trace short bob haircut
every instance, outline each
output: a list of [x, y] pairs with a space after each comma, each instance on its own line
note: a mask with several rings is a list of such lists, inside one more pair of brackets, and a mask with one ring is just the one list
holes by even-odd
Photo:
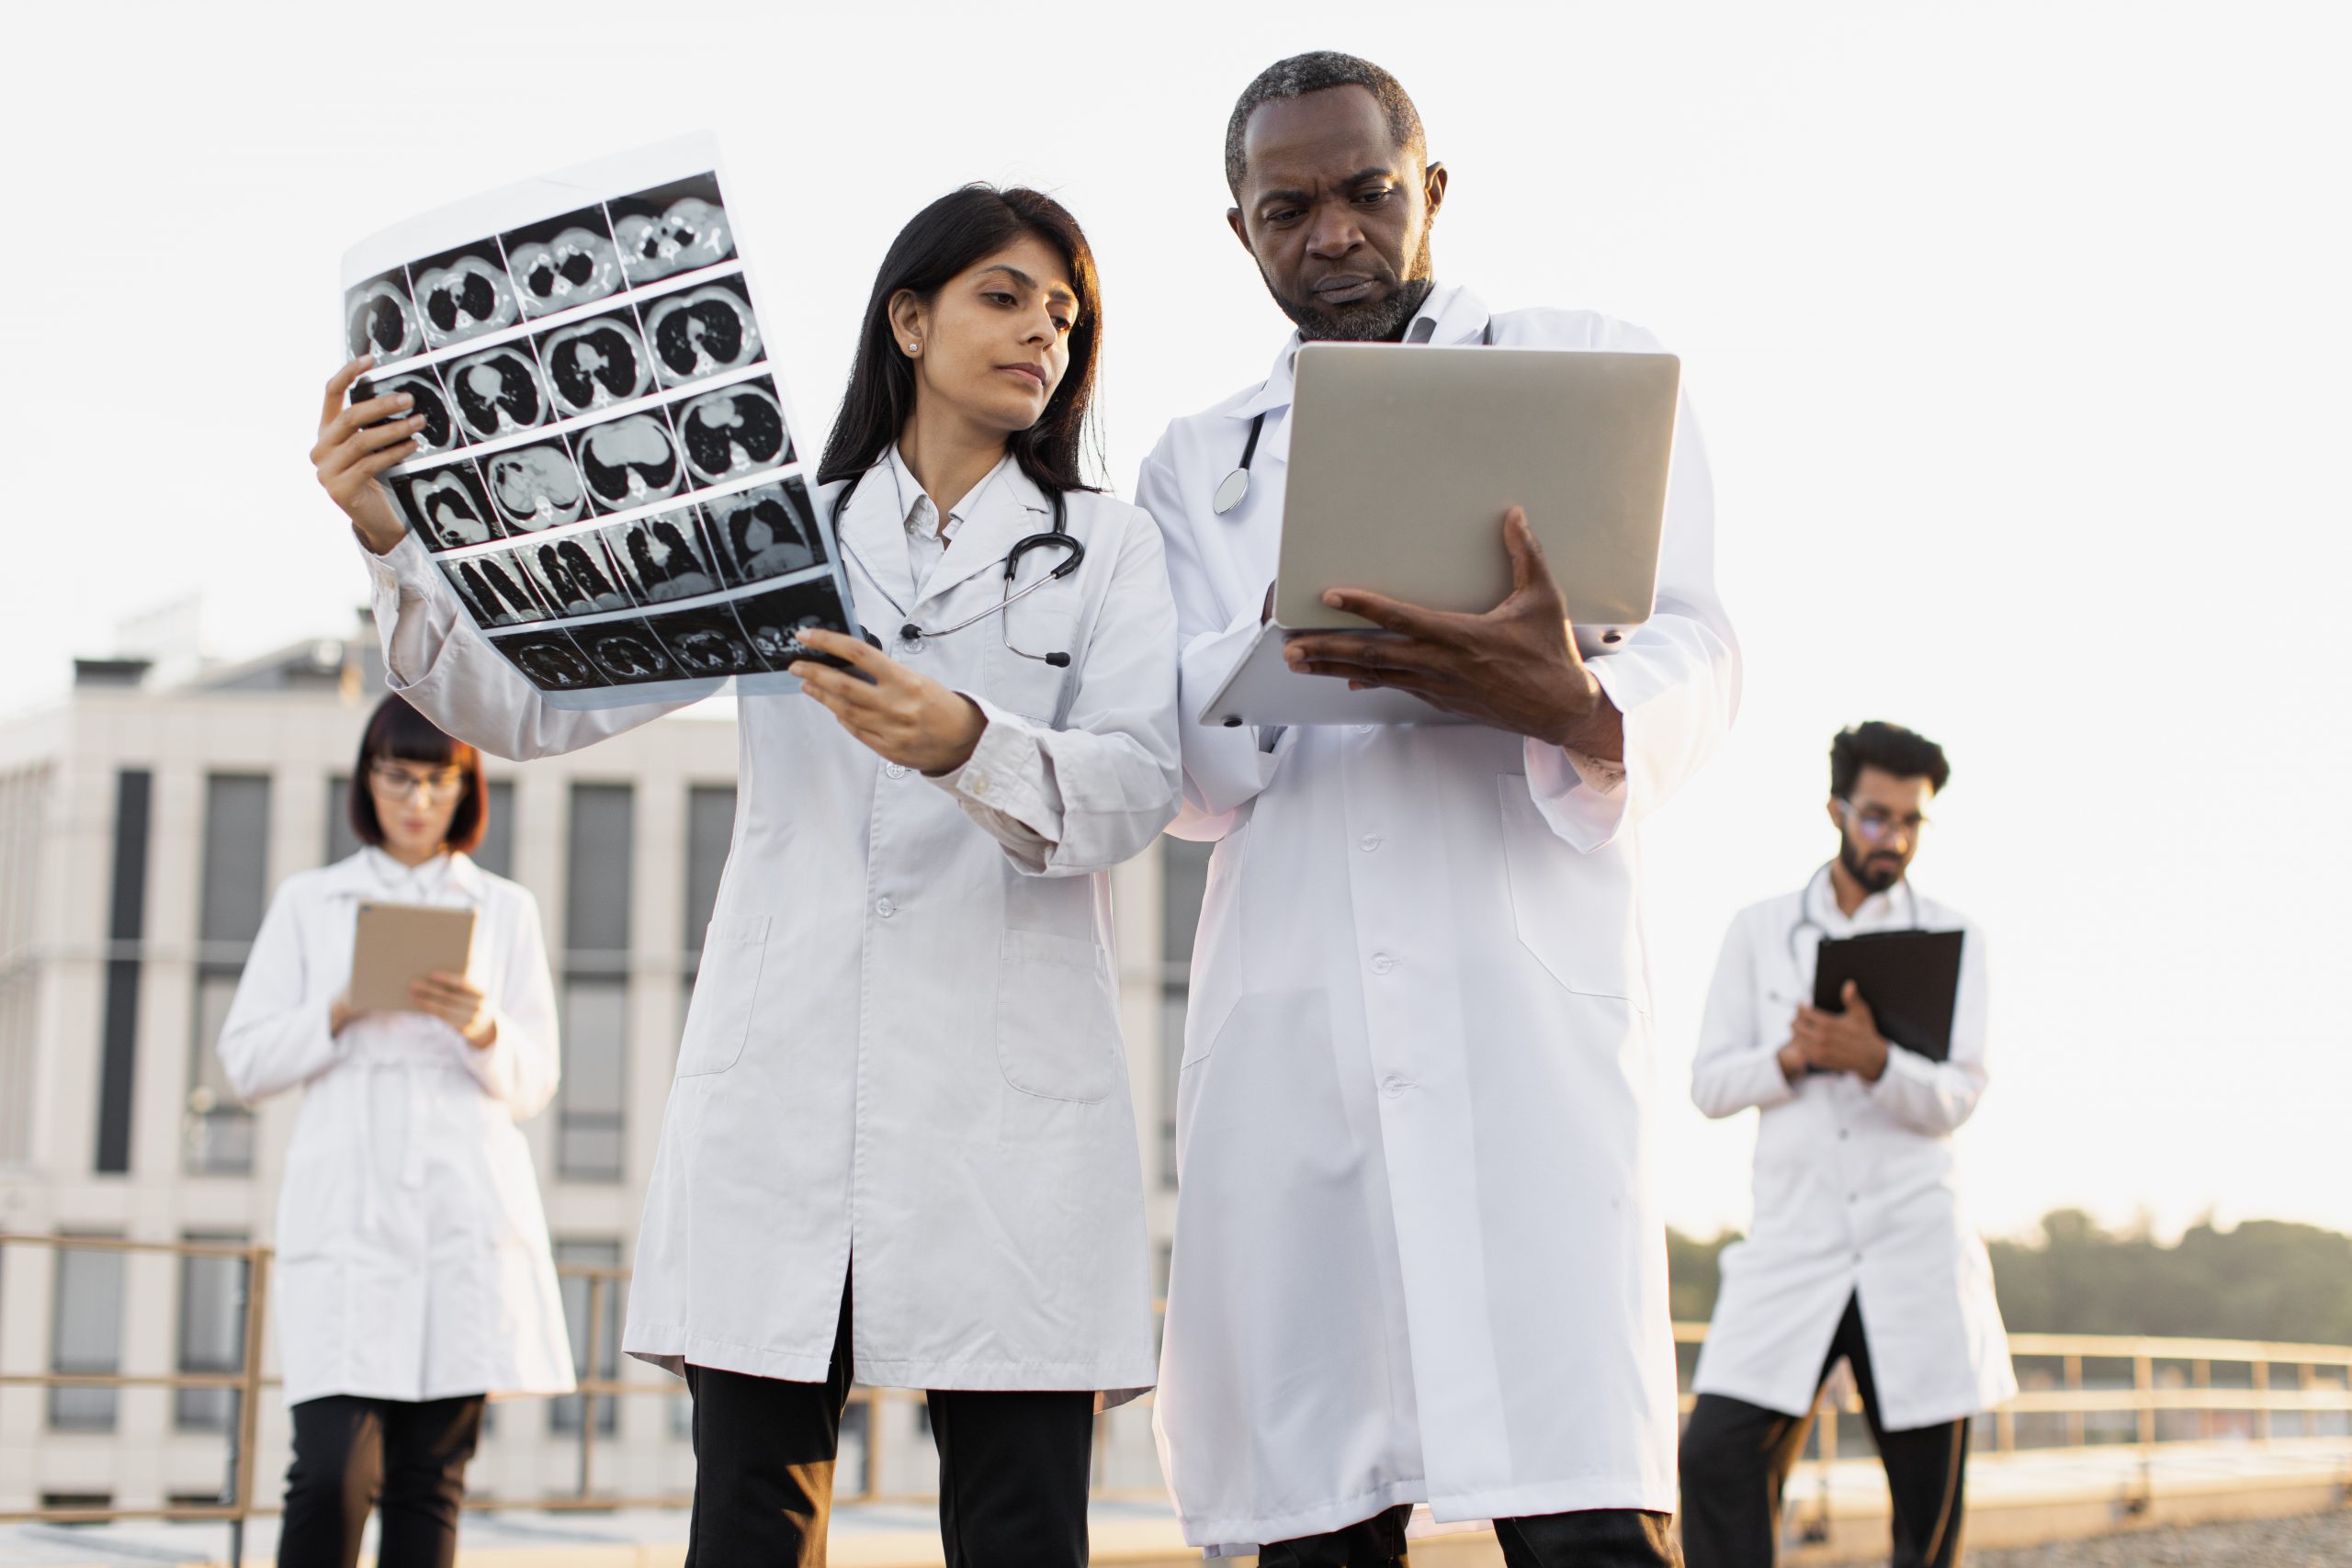
[[488, 799], [480, 754], [472, 746], [446, 735], [398, 694], [388, 695], [371, 716], [363, 736], [350, 784], [347, 804], [349, 822], [361, 843], [380, 848], [385, 838], [374, 800], [368, 774], [376, 761], [389, 760], [461, 769], [465, 786], [451, 819], [446, 847], [453, 852], [469, 852], [478, 847], [488, 826]]
[[865, 312], [848, 388], [821, 457], [819, 483], [858, 477], [884, 457], [913, 413], [916, 393], [914, 367], [899, 350], [888, 315], [890, 300], [903, 289], [928, 302], [952, 279], [1028, 236], [1040, 240], [1062, 259], [1077, 299], [1066, 373], [1036, 423], [1008, 437], [1007, 449], [1026, 476], [1048, 494], [1095, 490], [1083, 470], [1102, 466], [1101, 434], [1091, 416], [1102, 320], [1100, 281], [1093, 255], [1080, 224], [1060, 203], [1036, 190], [974, 184], [943, 196], [918, 212], [897, 235], [881, 264]]

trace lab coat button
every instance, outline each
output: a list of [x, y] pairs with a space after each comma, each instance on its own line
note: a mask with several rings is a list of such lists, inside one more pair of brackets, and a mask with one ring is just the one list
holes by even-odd
[[903, 778], [909, 771], [905, 766], [895, 763], [886, 764], [884, 771], [888, 779], [896, 780]]
[[1385, 975], [1390, 973], [1396, 965], [1396, 960], [1385, 953], [1374, 953], [1368, 963], [1374, 973]]
[[965, 775], [964, 782], [970, 794], [976, 796], [984, 796], [989, 793], [991, 780], [985, 773], [968, 773]]
[[1369, 724], [1357, 724], [1350, 727], [1351, 732], [1360, 735], [1372, 733], [1376, 727]]
[[895, 914], [897, 907], [891, 898], [887, 896], [877, 898], [875, 907], [876, 911], [881, 918], [888, 919]]
[[1383, 1092], [1391, 1099], [1399, 1097], [1411, 1086], [1408, 1080], [1400, 1076], [1392, 1074], [1384, 1079], [1382, 1085]]
[[1360, 849], [1366, 853], [1377, 851], [1383, 841], [1380, 836], [1374, 834], [1366, 834], [1360, 840]]

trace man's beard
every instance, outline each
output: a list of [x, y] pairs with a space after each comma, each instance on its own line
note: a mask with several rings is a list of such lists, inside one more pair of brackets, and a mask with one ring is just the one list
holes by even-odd
[[1384, 301], [1331, 311], [1317, 306], [1310, 296], [1303, 299], [1285, 298], [1267, 278], [1268, 289], [1284, 313], [1295, 323], [1304, 341], [1373, 342], [1397, 342], [1434, 287], [1430, 234], [1425, 227], [1421, 241], [1396, 289]]
[[1841, 835], [1839, 861], [1850, 876], [1868, 893], [1883, 893], [1903, 878], [1903, 869], [1900, 863], [1882, 863], [1878, 867], [1871, 868], [1860, 847], [1850, 836]]

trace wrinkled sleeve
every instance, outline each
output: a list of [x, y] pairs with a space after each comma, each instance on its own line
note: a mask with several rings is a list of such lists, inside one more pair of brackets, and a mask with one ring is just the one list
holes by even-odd
[[251, 1103], [310, 1081], [341, 1061], [344, 1049], [331, 1029], [332, 986], [320, 985], [311, 996], [300, 937], [300, 896], [283, 886], [272, 901], [254, 942], [216, 1045], [227, 1077], [241, 1100]]
[[968, 817], [999, 840], [1014, 867], [1031, 875], [1077, 875], [1109, 869], [1147, 849], [1175, 815], [1182, 788], [1176, 728], [1175, 619], [1159, 536], [1147, 517], [1130, 518], [1104, 599], [1077, 671], [1078, 687], [1062, 728], [1041, 723], [967, 693], [989, 720], [975, 751], [959, 769], [931, 781], [956, 796]]
[[[1739, 704], [1741, 671], [1739, 648], [1714, 581], [1713, 481], [1695, 417], [1686, 397], [1679, 406], [1660, 547], [1658, 585], [1653, 616], [1618, 649], [1591, 660], [1590, 669], [1623, 719], [1623, 763], [1619, 771], [1529, 738], [1525, 744], [1526, 773], [1533, 801], [1557, 833], [1582, 852], [1600, 849], [1638, 824], [1692, 777], [1726, 737]], [[1645, 334], [1613, 347], [1655, 352], [1658, 345]]]
[[1875, 1101], [1905, 1124], [1930, 1136], [1949, 1135], [1970, 1119], [1988, 1083], [1985, 1063], [1988, 993], [1987, 963], [1981, 931], [1967, 926], [1963, 942], [1961, 982], [1956, 1001], [1949, 1059], [1940, 1063], [1890, 1042], [1888, 1066], [1868, 1092]]
[[413, 534], [380, 558], [360, 546], [371, 581], [373, 608], [387, 669], [388, 685], [445, 732], [504, 759], [526, 760], [573, 751], [687, 705], [694, 698], [594, 710], [553, 708], [522, 672], [495, 650], [469, 616], [431, 558]]
[[1222, 838], [1232, 827], [1233, 815], [1270, 784], [1295, 737], [1295, 729], [1270, 735], [1254, 727], [1203, 727], [1199, 716], [1260, 633], [1261, 603], [1254, 600], [1230, 611], [1220, 604], [1202, 558], [1164, 438], [1141, 467], [1136, 488], [1137, 503], [1159, 524], [1174, 604], [1180, 657], [1178, 728], [1183, 768], [1182, 808], [1170, 831], [1179, 837], [1207, 841]]
[[557, 1008], [537, 903], [529, 893], [517, 889], [517, 906], [504, 959], [502, 994], [492, 1000], [497, 1027], [495, 1039], [489, 1047], [467, 1050], [467, 1067], [487, 1094], [503, 1102], [516, 1122], [538, 1114], [553, 1098], [560, 1074]]
[[1691, 1098], [1705, 1116], [1719, 1120], [1752, 1107], [1768, 1109], [1795, 1099], [1797, 1091], [1781, 1071], [1777, 1055], [1785, 1040], [1759, 1040], [1755, 1008], [1756, 944], [1761, 935], [1756, 917], [1743, 914], [1728, 930], [1706, 1001], [1692, 1071]]

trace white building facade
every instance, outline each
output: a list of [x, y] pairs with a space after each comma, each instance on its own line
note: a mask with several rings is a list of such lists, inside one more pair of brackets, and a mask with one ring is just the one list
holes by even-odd
[[[227, 1091], [211, 1046], [268, 897], [286, 876], [351, 852], [343, 803], [361, 728], [383, 685], [371, 629], [159, 688], [136, 661], [82, 661], [69, 697], [0, 725], [0, 1233], [111, 1236], [153, 1242], [269, 1242], [294, 1096], [248, 1111]], [[563, 1011], [563, 1085], [552, 1107], [527, 1124], [560, 1263], [625, 1264], [629, 1258], [700, 941], [730, 836], [738, 737], [728, 705], [710, 703], [570, 756], [518, 766], [490, 759], [492, 827], [477, 858], [537, 895]], [[240, 1371], [239, 1265], [230, 1260], [0, 1246], [0, 1371], [141, 1374]], [[153, 1508], [219, 1499], [235, 1395], [225, 1390], [0, 1387], [0, 1512], [48, 1506]], [[1205, 863], [1204, 847], [1166, 840], [1116, 879], [1124, 1015], [1161, 1281], [1173, 1212], [1173, 1093], [1189, 950]], [[594, 1491], [621, 1498], [685, 1493], [693, 1473], [682, 1383], [617, 1356], [622, 1297], [606, 1294], [598, 1371], [657, 1392], [605, 1401], [596, 1419]], [[580, 1401], [502, 1401], [471, 1475], [476, 1496], [515, 1502], [571, 1490], [580, 1478]], [[919, 1398], [883, 1405], [870, 1479], [888, 1494], [927, 1492], [934, 1468]], [[1132, 1406], [1104, 1420], [1097, 1481], [1112, 1488], [1158, 1485], [1147, 1411]], [[254, 1501], [274, 1506], [286, 1470], [288, 1421], [273, 1387], [262, 1404]], [[837, 1485], [845, 1495], [867, 1484], [869, 1431], [854, 1409]], [[577, 1358], [587, 1354], [587, 1290], [565, 1285]]]

